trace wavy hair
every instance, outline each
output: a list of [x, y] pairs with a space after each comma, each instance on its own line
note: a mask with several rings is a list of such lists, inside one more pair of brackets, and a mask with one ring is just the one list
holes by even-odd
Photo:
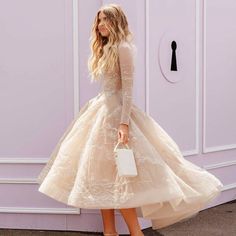
[[[101, 7], [96, 14], [92, 28], [91, 35], [89, 39], [90, 43], [90, 47], [91, 53], [88, 59], [88, 64], [89, 74], [92, 80], [98, 80], [100, 76], [103, 72], [112, 71], [118, 62], [118, 54], [117, 49], [120, 42], [124, 40], [128, 42], [128, 43], [132, 43], [133, 38], [133, 34], [129, 30], [127, 18], [120, 6], [116, 4], [106, 4]], [[101, 35], [98, 29], [99, 17], [99, 12], [103, 12], [107, 18], [109, 23], [105, 25], [109, 32], [108, 38]]]

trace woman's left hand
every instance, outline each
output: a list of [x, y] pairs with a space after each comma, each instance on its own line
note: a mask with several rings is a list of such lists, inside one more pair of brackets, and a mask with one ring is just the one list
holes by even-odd
[[118, 130], [118, 141], [120, 142], [124, 142], [122, 143], [127, 144], [129, 139], [129, 126], [126, 124], [120, 124]]

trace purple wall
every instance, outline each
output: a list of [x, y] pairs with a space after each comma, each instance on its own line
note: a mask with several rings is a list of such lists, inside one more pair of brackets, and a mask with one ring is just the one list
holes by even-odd
[[[131, 30], [133, 31], [138, 52], [134, 90], [134, 99], [136, 104], [152, 116], [178, 143], [186, 159], [204, 167], [219, 178], [225, 184], [223, 194], [210, 205], [212, 206], [235, 199], [236, 193], [236, 142], [235, 129], [236, 112], [235, 108], [236, 96], [234, 89], [236, 85], [234, 64], [236, 30], [234, 25], [236, 4], [233, 0], [227, 1], [227, 5], [221, 1], [187, 0], [168, 1], [164, 0], [108, 1], [54, 0], [28, 1], [4, 1], [0, 2], [1, 53], [0, 62], [0, 105], [1, 109], [0, 140], [0, 228], [77, 230], [102, 231], [102, 220], [99, 210], [76, 209], [55, 201], [37, 191], [36, 177], [45, 164], [53, 148], [74, 115], [86, 101], [97, 94], [100, 88], [98, 84], [90, 84], [88, 79], [87, 62], [89, 50], [88, 40], [95, 13], [102, 4], [113, 2], [120, 4], [127, 14]], [[178, 71], [170, 71], [171, 48], [169, 43], [174, 40], [177, 42], [177, 55]], [[117, 210], [116, 217], [119, 232], [124, 233], [128, 232], [123, 219]], [[150, 227], [151, 223], [140, 218], [143, 228]]]

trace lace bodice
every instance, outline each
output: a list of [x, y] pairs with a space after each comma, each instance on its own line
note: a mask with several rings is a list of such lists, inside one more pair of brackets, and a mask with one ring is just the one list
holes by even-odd
[[121, 123], [129, 125], [129, 120], [133, 98], [132, 93], [133, 95], [133, 90], [134, 68], [135, 68], [134, 61], [135, 49], [136, 49], [134, 45], [124, 41], [118, 45], [118, 54], [119, 60], [118, 67], [114, 71], [104, 74], [102, 78], [102, 91], [108, 94], [112, 94], [121, 91], [122, 97], [122, 108], [120, 124]]

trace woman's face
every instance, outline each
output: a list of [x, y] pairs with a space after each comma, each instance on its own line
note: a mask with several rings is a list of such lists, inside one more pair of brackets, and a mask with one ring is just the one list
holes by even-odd
[[109, 32], [105, 25], [108, 24], [108, 20], [105, 14], [101, 11], [99, 14], [98, 25], [98, 29], [100, 33], [103, 37], [107, 37], [109, 36]]

